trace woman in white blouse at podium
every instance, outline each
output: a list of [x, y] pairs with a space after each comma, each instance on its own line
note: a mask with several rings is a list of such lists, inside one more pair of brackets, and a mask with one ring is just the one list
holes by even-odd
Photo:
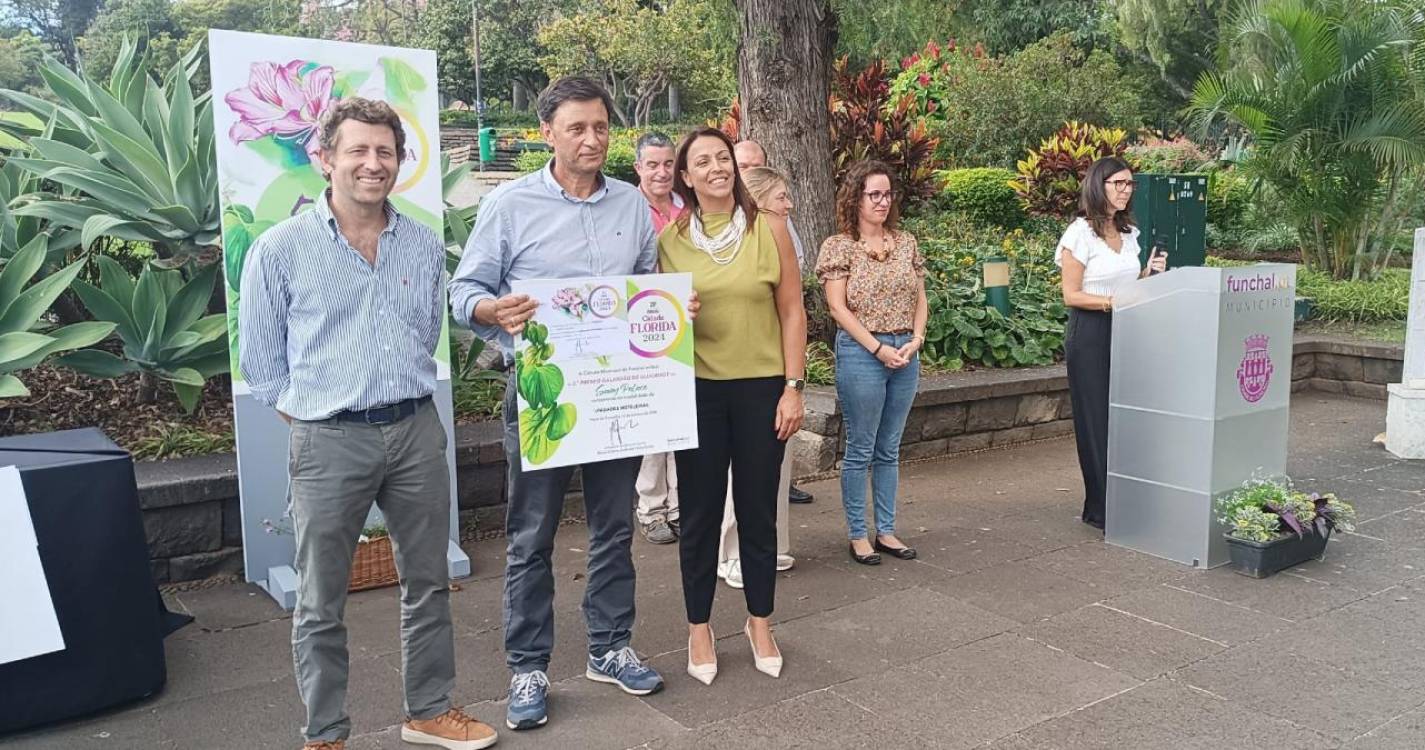
[[1078, 456], [1086, 491], [1081, 520], [1100, 530], [1104, 529], [1109, 405], [1109, 380], [1113, 297], [1123, 286], [1149, 274], [1166, 270], [1166, 254], [1155, 254], [1146, 270], [1141, 267], [1137, 228], [1132, 215], [1132, 200], [1135, 184], [1129, 165], [1117, 157], [1107, 157], [1092, 163], [1081, 185], [1079, 210], [1056, 247], [1055, 261], [1062, 269], [1062, 295], [1069, 312], [1065, 340], [1065, 353]]

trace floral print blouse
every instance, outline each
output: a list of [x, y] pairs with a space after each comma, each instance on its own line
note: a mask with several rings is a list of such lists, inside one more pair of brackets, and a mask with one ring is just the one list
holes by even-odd
[[847, 279], [846, 295], [848, 308], [868, 330], [879, 333], [907, 332], [912, 330], [916, 308], [923, 282], [925, 262], [914, 236], [904, 231], [893, 231], [894, 245], [885, 260], [876, 260], [869, 253], [866, 244], [845, 234], [832, 235], [824, 242], [814, 271], [823, 285], [832, 280]]

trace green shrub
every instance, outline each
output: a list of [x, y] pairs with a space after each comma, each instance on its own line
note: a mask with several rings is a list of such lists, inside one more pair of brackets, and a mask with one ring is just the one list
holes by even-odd
[[909, 93], [914, 100], [910, 115], [925, 119], [931, 135], [939, 139], [938, 157], [950, 166], [994, 165], [1009, 168], [1028, 149], [1071, 119], [1136, 127], [1142, 117], [1141, 87], [1132, 84], [1111, 53], [1103, 49], [1087, 52], [1076, 46], [1068, 32], [1060, 32], [1004, 57], [988, 56], [982, 47], [960, 48], [952, 41], [943, 46], [930, 42], [923, 51], [902, 61], [902, 69], [892, 83], [890, 94], [892, 102]]
[[[489, 106], [479, 120], [478, 125], [486, 127], [505, 128], [535, 128], [539, 126], [538, 118], [534, 112], [515, 112], [507, 103], [494, 106]], [[474, 110], [441, 110], [440, 115], [440, 122], [442, 126], [461, 128], [477, 128], [477, 118]]]
[[811, 385], [828, 386], [835, 384], [835, 357], [831, 348], [824, 341], [815, 341], [809, 344], [806, 355], [806, 364], [805, 377], [806, 383]]
[[997, 226], [1011, 229], [1019, 226], [1025, 218], [1021, 204], [1013, 185], [1017, 175], [1007, 169], [991, 167], [950, 170], [943, 173], [945, 180], [944, 194], [949, 207], [966, 215], [971, 221], [980, 226]]
[[[603, 170], [606, 175], [637, 185], [638, 179], [634, 168], [635, 156], [632, 142], [623, 142], [627, 139], [611, 139], [607, 159]], [[549, 151], [531, 151], [523, 151], [516, 157], [515, 166], [518, 172], [527, 173], [544, 168], [553, 157], [553, 153]]]
[[[926, 286], [931, 308], [922, 357], [935, 369], [957, 370], [972, 365], [1003, 367], [1052, 364], [1062, 350], [1066, 311], [1062, 301], [1059, 271], [1052, 260], [1059, 227], [1050, 234], [1032, 234], [1020, 229], [1009, 232], [975, 227], [966, 218], [948, 212], [908, 219], [902, 226], [916, 236], [926, 260]], [[986, 257], [1005, 257], [1011, 265], [1010, 297], [1013, 310], [1008, 317], [985, 305], [981, 266]]]
[[[1297, 295], [1313, 299], [1313, 317], [1329, 322], [1369, 323], [1403, 321], [1408, 314], [1410, 270], [1397, 268], [1385, 269], [1377, 279], [1337, 281], [1322, 271], [1299, 266], [1296, 275]], [[1209, 256], [1206, 265], [1213, 267], [1237, 267], [1251, 264], [1247, 262]]]
[[1372, 322], [1406, 319], [1408, 312], [1410, 278], [1407, 269], [1387, 269], [1375, 280], [1332, 280], [1328, 274], [1318, 270], [1299, 267], [1297, 277], [1298, 294], [1313, 299], [1314, 317], [1329, 321]]
[[1236, 170], [1216, 170], [1209, 173], [1208, 180], [1207, 209], [1207, 221], [1223, 230], [1231, 230], [1243, 227], [1248, 213], [1252, 205], [1251, 181]]
[[515, 166], [518, 171], [522, 173], [530, 173], [544, 168], [553, 157], [552, 151], [524, 151], [517, 155], [515, 162]]

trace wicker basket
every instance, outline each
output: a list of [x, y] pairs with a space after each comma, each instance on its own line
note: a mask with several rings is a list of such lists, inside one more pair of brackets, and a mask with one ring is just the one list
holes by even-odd
[[391, 539], [387, 536], [358, 544], [354, 557], [348, 591], [359, 591], [395, 585], [399, 579], [395, 564]]

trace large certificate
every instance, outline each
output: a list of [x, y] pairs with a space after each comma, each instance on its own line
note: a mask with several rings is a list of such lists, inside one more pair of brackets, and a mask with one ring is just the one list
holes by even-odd
[[690, 273], [613, 277], [515, 281], [511, 292], [531, 296], [539, 305], [516, 342], [515, 370], [522, 468], [527, 471], [686, 449], [698, 447], [694, 395], [693, 336], [685, 305], [692, 293]]

